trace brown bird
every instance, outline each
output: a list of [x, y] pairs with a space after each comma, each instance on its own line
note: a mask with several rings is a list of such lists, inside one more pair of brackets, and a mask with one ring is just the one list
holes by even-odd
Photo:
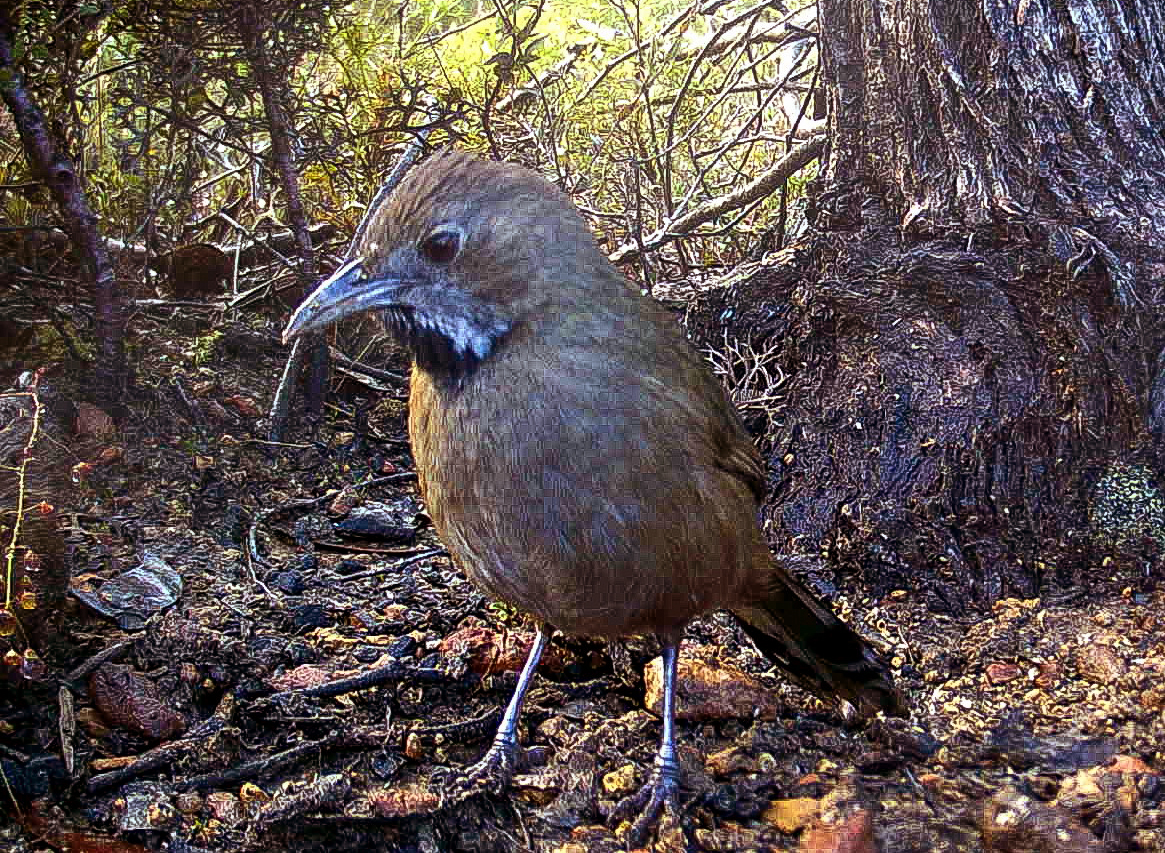
[[679, 775], [673, 726], [677, 646], [690, 619], [723, 607], [740, 616], [750, 636], [795, 682], [820, 696], [851, 702], [862, 714], [903, 707], [888, 670], [869, 646], [774, 561], [756, 521], [765, 477], [761, 458], [715, 377], [666, 310], [636, 289], [607, 260], [568, 198], [532, 171], [446, 150], [416, 167], [374, 213], [351, 259], [298, 307], [284, 333], [285, 340], [362, 311], [375, 310], [414, 355], [408, 425], [424, 498], [439, 534], [461, 569], [486, 592], [536, 616], [540, 629], [492, 746], [468, 774], [469, 783], [504, 787], [515, 769], [518, 713], [550, 630], [607, 638], [654, 633], [662, 643], [664, 691], [662, 740], [650, 782], [618, 811], [643, 810], [631, 833], [641, 838], [666, 805], [677, 805]]

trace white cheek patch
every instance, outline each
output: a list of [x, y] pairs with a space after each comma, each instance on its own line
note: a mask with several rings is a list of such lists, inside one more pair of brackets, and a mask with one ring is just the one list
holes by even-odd
[[478, 360], [483, 360], [491, 353], [497, 341], [508, 329], [508, 325], [497, 320], [487, 320], [455, 314], [435, 316], [419, 313], [417, 318], [430, 332], [446, 339], [453, 352]]
[[415, 291], [409, 294], [409, 300], [384, 312], [384, 318], [388, 327], [410, 347], [420, 366], [427, 369], [442, 370], [458, 374], [468, 373], [491, 354], [510, 328], [510, 323], [497, 315], [487, 303], [462, 291], [450, 288], [439, 291]]
[[506, 330], [506, 325], [497, 322], [484, 326], [463, 316], [437, 318], [436, 323], [437, 331], [449, 339], [454, 350], [481, 360], [488, 356], [498, 338], [502, 336]]

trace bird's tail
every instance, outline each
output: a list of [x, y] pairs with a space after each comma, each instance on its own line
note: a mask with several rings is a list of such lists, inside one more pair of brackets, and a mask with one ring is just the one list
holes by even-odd
[[771, 581], [768, 595], [754, 605], [733, 609], [745, 631], [764, 654], [778, 664], [791, 680], [824, 700], [841, 699], [850, 703], [863, 718], [880, 711], [903, 717], [907, 711], [904, 697], [895, 687], [888, 667], [872, 647], [783, 569], [776, 568], [770, 572]]

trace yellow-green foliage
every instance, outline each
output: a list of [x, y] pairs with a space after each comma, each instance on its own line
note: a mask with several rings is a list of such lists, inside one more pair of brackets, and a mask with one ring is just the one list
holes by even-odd
[[[518, 159], [557, 177], [586, 208], [610, 214], [601, 222], [614, 244], [627, 240], [629, 226], [649, 231], [664, 223], [668, 214], [734, 190], [785, 154], [789, 98], [804, 97], [816, 54], [810, 49], [800, 67], [801, 89], [783, 102], [766, 90], [788, 71], [788, 50], [762, 40], [749, 52], [713, 49], [700, 54], [716, 31], [724, 30], [714, 45], [731, 48], [745, 32], [758, 37], [779, 30], [780, 13], [757, 15], [733, 29], [725, 25], [750, 7], [743, 3], [726, 3], [714, 15], [702, 14], [696, 5], [650, 0], [636, 6], [600, 0], [544, 4], [532, 29], [518, 38], [536, 14], [534, 3], [506, 3], [504, 23], [492, 6], [437, 0], [394, 7], [391, 17], [376, 5], [339, 25], [328, 49], [310, 65], [312, 80], [322, 96], [357, 92], [346, 114], [369, 144], [355, 152], [360, 172], [378, 179], [392, 163], [383, 162], [386, 138], [376, 134], [376, 121], [410, 81], [425, 81], [424, 90], [465, 118], [455, 128], [468, 146]], [[728, 215], [714, 227], [729, 226], [741, 249], [768, 224], [779, 201], [774, 194], [740, 222]], [[514, 109], [506, 100], [537, 79], [535, 96]], [[702, 244], [718, 260], [730, 241], [715, 238]], [[546, 76], [573, 54], [577, 58], [562, 75]], [[735, 140], [739, 143], [717, 163], [712, 154]], [[797, 196], [805, 175], [790, 180], [790, 195]], [[366, 200], [374, 190], [374, 182], [355, 195]], [[741, 126], [742, 116], [752, 116], [751, 125]], [[643, 207], [632, 216], [633, 202]]]
[[218, 342], [222, 337], [222, 332], [217, 329], [197, 338], [194, 342], [192, 355], [194, 364], [198, 366], [209, 363], [213, 360], [214, 352], [216, 346]]
[[[294, 138], [295, 170], [311, 221], [334, 221], [343, 235], [354, 229], [368, 200], [396, 162], [414, 129], [430, 122], [423, 106], [430, 97], [442, 108], [429, 144], [444, 144], [453, 135], [469, 147], [534, 166], [559, 182], [579, 202], [611, 249], [659, 229], [707, 200], [733, 192], [781, 158], [796, 140], [786, 138], [790, 121], [807, 95], [816, 60], [811, 9], [789, 26], [781, 7], [731, 0], [706, 11], [707, 4], [670, 0], [488, 3], [471, 0], [420, 0], [415, 2], [269, 6], [272, 17], [264, 44], [279, 77], [273, 82]], [[238, 3], [130, 0], [78, 30], [73, 46], [54, 29], [61, 51], [26, 51], [21, 70], [41, 82], [33, 94], [73, 100], [52, 107], [69, 121], [70, 149], [83, 163], [87, 189], [104, 233], [136, 241], [145, 233], [158, 237], [155, 252], [194, 238], [225, 243], [241, 235], [213, 212], [227, 207], [246, 230], [268, 218], [286, 224], [257, 70], [232, 18]], [[684, 243], [687, 260], [730, 263], [756, 248], [757, 238], [772, 222], [779, 198], [775, 194], [748, 209], [723, 212]], [[25, 17], [22, 45], [41, 44], [54, 23], [48, 18]], [[804, 175], [789, 181], [790, 195], [796, 195]], [[11, 221], [28, 222], [19, 210], [8, 209]]]

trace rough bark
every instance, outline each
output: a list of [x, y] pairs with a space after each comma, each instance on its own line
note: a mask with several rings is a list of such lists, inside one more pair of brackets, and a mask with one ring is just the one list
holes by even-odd
[[878, 191], [907, 233], [936, 233], [951, 227], [977, 227], [1009, 221], [1035, 230], [1075, 278], [1087, 271], [1105, 277], [1125, 307], [1140, 301], [1135, 282], [1148, 283], [1150, 264], [1161, 262], [1161, 236], [1165, 231], [1165, 144], [1158, 130], [1165, 106], [1165, 6], [1148, 0], [1034, 0], [1017, 4], [1000, 0], [974, 0], [855, 3], [850, 0], [823, 0], [821, 7], [824, 74], [828, 91], [832, 146], [825, 170], [833, 187], [862, 186]]
[[125, 349], [126, 315], [124, 304], [116, 287], [112, 265], [99, 233], [96, 215], [88, 204], [80, 178], [71, 159], [61, 152], [50, 133], [42, 111], [32, 100], [15, 68], [12, 51], [11, 27], [6, 14], [0, 12], [0, 94], [11, 113], [20, 134], [24, 152], [36, 177], [46, 185], [60, 211], [81, 270], [94, 291], [96, 306], [96, 336], [99, 355], [95, 368], [95, 389], [97, 400], [110, 408], [118, 408], [123, 402], [129, 378]]
[[821, 0], [822, 73], [829, 102], [829, 149], [812, 193], [810, 237], [776, 262], [751, 268], [703, 298], [689, 319], [711, 343], [739, 340], [771, 360], [767, 376], [783, 375], [778, 395], [757, 386], [744, 358], [733, 369], [741, 398], [766, 393], [768, 401], [750, 411], [772, 457], [774, 486], [767, 508], [778, 549], [814, 555], [821, 566], [861, 571], [876, 589], [915, 588], [937, 608], [960, 611], [1010, 595], [1029, 597], [1088, 578], [1137, 577], [1160, 563], [1165, 537], [1165, 508], [1156, 482], [1162, 463], [1165, 328], [1160, 318], [1165, 225], [1165, 143], [1158, 130], [1165, 98], [1165, 11], [1151, 0], [1040, 2], [880, 2]]

